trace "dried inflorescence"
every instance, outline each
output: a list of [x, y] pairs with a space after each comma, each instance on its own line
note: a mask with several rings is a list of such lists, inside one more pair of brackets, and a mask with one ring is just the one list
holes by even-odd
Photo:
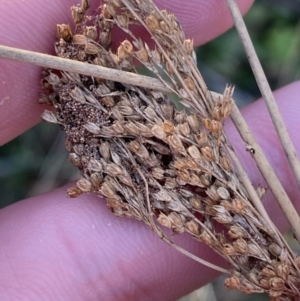
[[[225, 283], [228, 288], [241, 290], [246, 293], [267, 292], [273, 300], [295, 300], [300, 297], [299, 260], [275, 239], [276, 235], [252, 206], [245, 190], [235, 173], [228, 155], [229, 144], [223, 130], [223, 125], [231, 110], [233, 88], [226, 87], [223, 97], [213, 99], [195, 65], [192, 40], [186, 39], [182, 29], [174, 15], [166, 11], [159, 11], [150, 0], [108, 0], [101, 8], [101, 12], [93, 17], [85, 15], [90, 1], [83, 0], [81, 5], [70, 9], [77, 28], [73, 33], [69, 25], [57, 25], [58, 38], [55, 44], [56, 54], [61, 57], [97, 65], [136, 73], [134, 62], [137, 60], [153, 72], [180, 97], [180, 102], [186, 109], [182, 111], [176, 110], [169, 97], [161, 92], [102, 79], [65, 72], [58, 73], [51, 70], [43, 71], [42, 86], [50, 92], [40, 98], [40, 102], [52, 104], [55, 112], [45, 111], [42, 116], [45, 121], [60, 124], [66, 135], [66, 145], [71, 163], [81, 170], [82, 178], [67, 193], [73, 198], [84, 192], [95, 192], [105, 197], [109, 208], [117, 216], [135, 218], [144, 222], [154, 230], [161, 238], [170, 243], [160, 226], [170, 228], [177, 234], [188, 232], [196, 239], [208, 245], [227, 260], [233, 266], [233, 271]], [[148, 31], [157, 46], [153, 50], [130, 30], [132, 24], [141, 25]], [[111, 31], [114, 25], [122, 29], [130, 36], [123, 41], [114, 53], [111, 48]]]

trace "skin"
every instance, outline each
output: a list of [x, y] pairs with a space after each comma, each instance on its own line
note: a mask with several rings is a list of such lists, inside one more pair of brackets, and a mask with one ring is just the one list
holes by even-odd
[[[198, 264], [174, 250], [161, 241], [148, 228], [138, 221], [114, 217], [107, 209], [104, 200], [92, 194], [85, 194], [76, 199], [66, 198], [66, 191], [70, 185], [51, 192], [19, 202], [0, 211], [0, 300], [42, 300], [79, 300], [175, 300], [215, 278], [218, 273]], [[55, 38], [55, 24], [71, 22], [69, 15], [69, 7], [74, 3], [70, 1], [6, 1], [0, 0], [0, 26], [6, 30], [0, 30], [0, 44], [49, 53], [53, 52], [53, 42]], [[8, 61], [0, 61], [0, 145], [4, 144], [22, 133], [40, 121], [40, 114], [44, 108], [37, 104], [39, 86], [40, 68]], [[209, 41], [229, 28], [232, 24], [225, 2], [220, 0], [207, 1], [203, 0], [185, 1], [165, 1], [158, 2], [161, 8], [166, 7], [175, 14], [182, 23], [188, 37], [193, 37], [196, 45]], [[297, 189], [263, 103], [258, 101], [243, 110], [243, 114], [275, 169], [280, 179], [298, 210]], [[276, 99], [297, 150], [300, 151], [300, 142], [298, 135], [300, 129], [298, 96], [300, 92], [300, 82], [295, 82], [275, 92]], [[264, 184], [263, 180], [231, 123], [226, 125], [231, 140], [254, 184]], [[223, 260], [215, 255], [211, 250], [186, 235], [171, 238], [195, 254], [218, 265], [224, 266]], [[288, 226], [269, 192], [264, 202], [271, 216], [282, 231], [287, 230]], [[239, 2], [242, 11], [246, 12], [253, 2], [244, 0]]]

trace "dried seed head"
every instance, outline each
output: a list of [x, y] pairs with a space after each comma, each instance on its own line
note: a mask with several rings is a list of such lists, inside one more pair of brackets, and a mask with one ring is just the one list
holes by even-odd
[[200, 235], [199, 238], [202, 242], [209, 246], [213, 246], [214, 242], [213, 238], [212, 237], [208, 232], [209, 231], [204, 230]]
[[140, 143], [136, 140], [132, 141], [128, 144], [129, 149], [141, 158], [144, 159], [148, 159], [150, 155], [147, 149], [144, 145]]
[[181, 139], [175, 134], [171, 135], [167, 138], [168, 143], [173, 150], [177, 152], [182, 152], [184, 149]]
[[166, 176], [165, 181], [164, 187], [167, 189], [175, 189], [173, 188], [177, 187], [177, 183], [175, 179], [173, 178], [167, 177]]
[[52, 112], [48, 110], [45, 110], [41, 115], [42, 119], [47, 122], [55, 124], [59, 123], [58, 122], [57, 118], [55, 114], [55, 113]]
[[242, 213], [245, 209], [245, 203], [242, 199], [238, 198], [236, 198], [232, 200], [232, 202], [233, 210], [238, 213]]
[[270, 284], [269, 279], [263, 278], [259, 280], [259, 285], [263, 288], [267, 290], [271, 289], [270, 288]]
[[57, 27], [57, 31], [58, 37], [62, 39], [67, 42], [71, 42], [73, 37], [73, 35], [70, 26], [65, 24], [58, 24]]
[[184, 225], [185, 220], [184, 216], [179, 213], [173, 212], [171, 212], [168, 216], [172, 224], [172, 228], [173, 227], [178, 229], [183, 227]]
[[68, 196], [72, 198], [75, 198], [79, 196], [82, 192], [78, 187], [72, 187], [68, 189], [67, 192]]
[[92, 185], [90, 181], [85, 178], [82, 178], [77, 181], [77, 186], [80, 190], [84, 192], [88, 192], [92, 191]]
[[116, 17], [118, 24], [121, 28], [123, 28], [127, 29], [129, 25], [129, 19], [127, 15], [117, 15]]

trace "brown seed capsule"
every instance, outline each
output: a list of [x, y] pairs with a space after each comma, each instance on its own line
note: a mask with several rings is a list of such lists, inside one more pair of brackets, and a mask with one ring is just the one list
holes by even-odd
[[80, 7], [76, 6], [72, 6], [71, 9], [71, 11], [72, 17], [74, 21], [77, 25], [81, 23], [83, 19], [85, 11]]
[[42, 119], [47, 122], [55, 124], [59, 123], [58, 122], [57, 118], [55, 114], [55, 113], [52, 112], [48, 110], [45, 110], [41, 115]]
[[214, 243], [214, 241], [210, 234], [205, 230], [200, 234], [199, 238], [202, 242], [209, 246], [212, 246]]
[[163, 214], [165, 213], [160, 213], [157, 219], [158, 222], [162, 225], [168, 228], [171, 228], [172, 226], [172, 224], [170, 220], [167, 215]]
[[107, 161], [111, 160], [110, 159], [110, 146], [108, 142], [105, 142], [101, 143], [99, 147], [99, 151], [102, 157]]
[[190, 198], [189, 197], [189, 202], [192, 206], [194, 209], [199, 210], [203, 210], [202, 201], [200, 197], [198, 196], [194, 196]]
[[185, 225], [186, 231], [190, 232], [191, 234], [196, 236], [200, 235], [200, 230], [199, 225], [195, 220], [191, 220], [185, 223]]
[[173, 188], [177, 187], [177, 183], [175, 179], [173, 178], [167, 177], [166, 176], [165, 181], [164, 187], [167, 189], [175, 189]]
[[209, 146], [204, 146], [206, 147], [202, 147], [201, 150], [202, 155], [208, 160], [210, 161], [213, 160], [214, 156], [213, 151]]
[[95, 172], [91, 175], [90, 180], [94, 188], [99, 191], [103, 182], [103, 177], [100, 173], [96, 172]]
[[147, 18], [146, 16], [145, 22], [150, 31], [154, 32], [155, 31], [159, 29], [160, 29], [159, 22], [157, 18], [157, 17], [152, 14], [150, 14]]
[[135, 52], [138, 59], [143, 62], [147, 62], [149, 61], [149, 57], [148, 53], [145, 48], [143, 48]]
[[90, 122], [87, 122], [84, 126], [85, 129], [89, 132], [96, 135], [101, 133], [102, 132], [99, 126], [94, 123]]
[[118, 24], [121, 28], [123, 28], [127, 29], [129, 25], [129, 19], [127, 15], [123, 14], [124, 15], [117, 15], [116, 17]]
[[67, 42], [71, 42], [73, 37], [73, 35], [70, 26], [65, 24], [58, 24], [57, 27], [57, 31], [58, 37], [63, 39], [63, 40]]
[[233, 242], [233, 246], [236, 252], [236, 253], [243, 254], [248, 253], [248, 245], [246, 241], [242, 238], [241, 238], [237, 239], [237, 240]]
[[226, 200], [230, 198], [230, 194], [228, 190], [224, 187], [219, 187], [218, 189], [217, 187], [217, 192], [219, 195], [221, 199]]
[[174, 124], [169, 120], [165, 120], [163, 124], [162, 125], [163, 130], [167, 133], [173, 133], [174, 131]]
[[267, 290], [271, 289], [270, 288], [270, 284], [269, 279], [263, 278], [259, 280], [259, 285], [263, 288]]
[[245, 237], [248, 235], [246, 233], [240, 226], [232, 225], [229, 230], [228, 233], [231, 238], [234, 239]]
[[92, 171], [99, 172], [100, 172], [104, 169], [103, 168], [101, 164], [100, 161], [97, 160], [93, 158], [92, 157], [88, 163], [87, 168]]
[[111, 199], [109, 198], [113, 199], [116, 198], [117, 195], [116, 194], [112, 187], [112, 186], [105, 182], [104, 182], [101, 187], [101, 190], [100, 191], [103, 196], [108, 198]]
[[287, 280], [290, 273], [290, 266], [287, 264], [281, 263], [283, 264], [280, 264], [276, 267], [277, 275], [285, 281]]
[[223, 245], [223, 250], [225, 255], [231, 256], [236, 255], [236, 251], [234, 247], [231, 244], [227, 243]]
[[77, 181], [77, 186], [80, 190], [84, 192], [88, 192], [92, 191], [92, 185], [90, 181], [85, 178], [82, 178]]
[[69, 93], [73, 100], [78, 102], [82, 104], [85, 104], [86, 102], [85, 96], [83, 92], [79, 87], [75, 86], [70, 92], [71, 93]]
[[220, 159], [220, 164], [223, 169], [223, 170], [228, 171], [232, 170], [231, 169], [231, 164], [230, 159], [226, 156], [221, 156]]
[[201, 159], [201, 155], [199, 149], [194, 145], [193, 145], [188, 148], [188, 152], [193, 159], [197, 160]]
[[188, 89], [194, 92], [196, 92], [196, 89], [194, 81], [191, 77], [188, 77], [184, 79], [184, 82]]
[[156, 168], [152, 168], [151, 172], [154, 178], [160, 180], [164, 179], [164, 171], [163, 169], [159, 167], [154, 167]]
[[87, 54], [95, 55], [96, 54], [100, 52], [100, 48], [96, 45], [93, 43], [88, 43], [85, 45], [85, 49], [84, 49]]
[[270, 253], [276, 257], [279, 257], [281, 254], [282, 248], [278, 245], [276, 243], [272, 243], [270, 244], [268, 250], [269, 248]]
[[82, 166], [81, 163], [80, 157], [75, 153], [70, 153], [69, 156], [69, 160], [73, 165], [77, 167], [81, 167]]
[[140, 143], [136, 140], [132, 141], [128, 144], [128, 147], [130, 150], [141, 158], [144, 159], [148, 159], [150, 155], [147, 149], [144, 145]]
[[272, 289], [278, 291], [283, 291], [285, 288], [285, 284], [283, 279], [276, 277], [274, 277], [269, 280], [271, 288]]
[[200, 133], [196, 135], [195, 134], [195, 139], [200, 147], [203, 148], [201, 147], [206, 147], [208, 144], [208, 138], [206, 133], [204, 132], [202, 132]]
[[168, 34], [170, 33], [170, 28], [166, 22], [164, 21], [160, 21], [160, 27], [162, 31]]
[[110, 175], [113, 176], [121, 175], [124, 174], [124, 173], [121, 167], [117, 165], [114, 163], [110, 163], [109, 165], [108, 163], [105, 169], [105, 172]]
[[186, 123], [183, 123], [179, 125], [178, 126], [179, 133], [186, 137], [189, 137], [190, 135], [190, 128], [188, 124], [189, 123], [184, 122]]
[[68, 189], [67, 192], [68, 196], [72, 198], [75, 198], [82, 194], [82, 191], [77, 187], [72, 187]]
[[255, 257], [261, 258], [265, 258], [265, 256], [262, 251], [260, 247], [256, 244], [250, 242], [249, 244], [248, 242], [248, 249], [249, 255], [251, 255]]
[[185, 39], [183, 43], [183, 45], [188, 55], [192, 55], [194, 49], [193, 40], [189, 39]]
[[236, 277], [238, 276], [232, 275], [234, 276], [229, 277], [224, 280], [224, 284], [229, 290], [238, 289], [239, 289], [241, 282], [240, 278]]
[[268, 278], [275, 277], [277, 276], [276, 272], [275, 267], [270, 264], [267, 265], [267, 266], [262, 269], [261, 274], [261, 275], [266, 277]]
[[96, 40], [98, 34], [97, 29], [97, 27], [95, 26], [87, 26], [84, 28], [84, 32], [83, 32], [86, 37], [92, 39], [92, 40]]
[[191, 116], [187, 116], [187, 121], [190, 127], [194, 133], [198, 133], [199, 131], [200, 125], [199, 120], [196, 115], [189, 115]]
[[238, 213], [242, 213], [245, 209], [245, 204], [243, 200], [239, 198], [236, 198], [232, 200], [232, 202], [233, 210]]
[[154, 125], [151, 129], [151, 131], [153, 135], [161, 140], [165, 141], [167, 137], [167, 135], [163, 128], [162, 127], [158, 125]]
[[184, 149], [181, 139], [175, 134], [172, 135], [167, 138], [167, 140], [169, 144], [172, 149], [178, 152], [182, 152]]
[[82, 11], [87, 11], [90, 6], [90, 0], [82, 0], [81, 3], [81, 8], [84, 10]]

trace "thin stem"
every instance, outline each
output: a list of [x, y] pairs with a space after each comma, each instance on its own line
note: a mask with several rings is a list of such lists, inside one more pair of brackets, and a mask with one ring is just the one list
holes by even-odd
[[299, 187], [300, 187], [300, 162], [296, 154], [296, 151], [291, 141], [285, 125], [283, 120], [281, 116], [273, 94], [269, 85], [266, 77], [256, 53], [242, 16], [236, 3], [235, 0], [226, 0], [229, 7], [237, 29], [239, 35], [242, 42], [250, 64], [260, 90], [263, 97], [275, 128], [277, 133], [279, 137], [283, 148], [287, 157], [291, 168], [293, 172]]
[[282, 210], [287, 218], [298, 241], [300, 242], [300, 218], [291, 201], [285, 191], [281, 183], [277, 177], [266, 157], [259, 146], [247, 124], [236, 105], [233, 102], [232, 111], [230, 116], [240, 135], [248, 147], [249, 152], [250, 152], [255, 160], [260, 171], [264, 177], [270, 189], [273, 193], [279, 204]]
[[72, 60], [35, 52], [0, 45], [0, 58], [23, 62], [32, 64], [47, 68], [55, 69], [91, 76], [124, 83], [137, 86], [153, 89], [158, 91], [167, 92], [171, 91], [160, 80], [146, 76], [135, 74], [135, 73], [118, 70], [90, 64]]

